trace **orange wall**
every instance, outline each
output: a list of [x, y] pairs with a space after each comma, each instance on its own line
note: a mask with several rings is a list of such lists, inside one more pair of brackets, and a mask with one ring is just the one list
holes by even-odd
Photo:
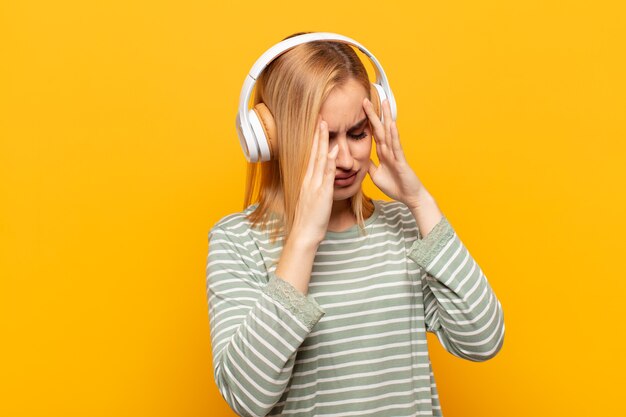
[[[232, 416], [213, 383], [204, 277], [208, 230], [220, 217], [242, 208], [245, 164], [234, 126], [240, 88], [249, 67], [264, 50], [295, 31], [336, 31], [362, 42], [383, 63], [398, 103], [398, 128], [409, 161], [483, 269], [504, 307], [507, 332], [504, 347], [494, 360], [477, 364], [453, 357], [428, 335], [445, 417], [619, 415], [625, 410], [616, 397], [624, 392], [623, 326], [626, 275], [620, 261], [624, 259], [626, 154], [625, 10], [619, 1], [519, 1], [375, 2], [251, 2], [171, 1], [24, 1], [2, 2], [0, 14], [0, 416]], [[367, 189], [375, 198], [385, 198], [368, 179]]]

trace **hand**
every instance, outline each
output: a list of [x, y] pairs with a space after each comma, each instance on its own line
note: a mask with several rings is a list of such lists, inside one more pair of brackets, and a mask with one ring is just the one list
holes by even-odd
[[384, 127], [374, 109], [372, 103], [366, 98], [363, 103], [364, 109], [372, 127], [376, 141], [376, 149], [380, 165], [376, 166], [371, 158], [368, 172], [375, 185], [388, 196], [394, 200], [402, 202], [411, 209], [418, 208], [421, 195], [427, 193], [421, 182], [406, 161], [400, 142], [396, 122], [392, 118], [389, 102], [386, 98], [381, 105], [385, 122]]
[[334, 181], [336, 165], [335, 161], [338, 153], [338, 146], [334, 145], [332, 150], [328, 151], [329, 143], [329, 136], [327, 123], [319, 115], [316, 131], [314, 135], [310, 158], [302, 185], [297, 206], [292, 230], [307, 243], [318, 245], [323, 239], [326, 233], [333, 203]]

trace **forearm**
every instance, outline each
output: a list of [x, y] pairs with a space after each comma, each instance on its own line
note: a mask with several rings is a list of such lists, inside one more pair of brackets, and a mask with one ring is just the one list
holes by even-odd
[[[294, 354], [302, 340], [294, 340], [290, 333], [283, 330], [278, 322], [272, 322], [268, 312], [277, 313], [264, 299], [260, 301], [265, 305], [257, 307], [249, 314], [249, 318], [243, 321], [236, 331], [227, 339], [219, 337], [213, 340], [215, 349], [219, 349], [214, 359], [215, 380], [219, 390], [233, 410], [240, 415], [264, 415], [268, 413], [284, 392], [292, 372], [295, 356]], [[297, 326], [292, 327], [297, 330]]]
[[421, 275], [427, 330], [436, 333], [446, 350], [460, 357], [475, 361], [483, 361], [495, 356], [502, 346], [504, 334], [504, 319], [501, 305], [482, 271], [445, 217], [429, 231], [428, 237], [414, 241], [408, 256], [424, 269]]
[[221, 393], [232, 408], [240, 415], [266, 415], [281, 397], [290, 378], [296, 352], [311, 330], [323, 315], [323, 311], [313, 299], [302, 295], [293, 286], [276, 277], [274, 273], [258, 267], [259, 255], [244, 253], [247, 234], [233, 233], [232, 229], [214, 227], [209, 234], [209, 252], [206, 269], [211, 341], [215, 379]]
[[415, 219], [422, 238], [423, 239], [427, 236], [437, 223], [442, 219], [443, 215], [436, 202], [434, 199], [426, 189], [422, 187], [418, 195], [416, 207], [409, 207]]
[[278, 277], [286, 281], [304, 295], [308, 294], [308, 289], [313, 263], [318, 246], [317, 244], [310, 243], [308, 240], [300, 238], [298, 234], [291, 234], [286, 240], [275, 272]]
[[431, 291], [430, 298], [435, 297], [434, 311], [431, 317], [431, 330], [435, 332], [441, 342], [447, 350], [459, 357], [475, 361], [483, 361], [494, 357], [502, 347], [505, 329], [503, 311], [500, 302], [484, 277], [476, 278], [467, 278], [465, 286], [453, 281], [447, 285], [442, 285], [438, 279], [427, 276], [424, 280], [425, 293]]
[[[283, 394], [291, 376], [297, 350], [323, 314], [323, 310], [312, 300], [302, 295], [289, 284], [270, 272], [269, 282], [260, 289], [251, 289], [239, 278], [222, 274], [226, 279], [222, 283], [218, 277], [209, 285], [209, 307], [211, 322], [211, 333], [215, 379], [220, 391], [233, 410], [242, 415], [266, 415], [274, 406]], [[248, 299], [251, 306], [250, 310], [240, 305]], [[216, 270], [212, 269], [213, 276], [220, 277]]]

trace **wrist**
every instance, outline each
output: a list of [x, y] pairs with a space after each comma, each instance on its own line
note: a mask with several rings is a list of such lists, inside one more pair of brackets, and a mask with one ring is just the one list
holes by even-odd
[[295, 288], [305, 295], [307, 294], [309, 281], [313, 263], [318, 246], [309, 241], [298, 237], [299, 236], [291, 233], [285, 242], [275, 273], [278, 277], [288, 282]]
[[414, 205], [410, 209], [411, 212], [416, 221], [418, 228], [422, 237], [422, 239], [426, 237], [434, 227], [441, 219], [443, 215], [436, 202], [432, 196], [428, 192], [424, 190], [424, 192], [420, 194]]
[[416, 194], [414, 199], [411, 200], [407, 205], [411, 211], [415, 213], [415, 212], [420, 210], [426, 207], [431, 207], [436, 204], [435, 200], [429, 192], [422, 186]]
[[289, 247], [295, 250], [308, 252], [311, 251], [316, 252], [324, 237], [315, 237], [308, 233], [304, 232], [299, 229], [294, 228], [288, 235], [285, 241], [285, 246], [291, 246]]

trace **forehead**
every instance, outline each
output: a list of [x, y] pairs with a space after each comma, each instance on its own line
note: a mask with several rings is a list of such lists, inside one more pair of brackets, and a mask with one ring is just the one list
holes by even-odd
[[363, 107], [363, 100], [367, 95], [364, 87], [354, 79], [350, 79], [346, 84], [334, 88], [329, 95], [323, 104], [320, 112], [322, 117], [328, 124], [329, 131], [335, 132], [347, 130], [366, 116]]

